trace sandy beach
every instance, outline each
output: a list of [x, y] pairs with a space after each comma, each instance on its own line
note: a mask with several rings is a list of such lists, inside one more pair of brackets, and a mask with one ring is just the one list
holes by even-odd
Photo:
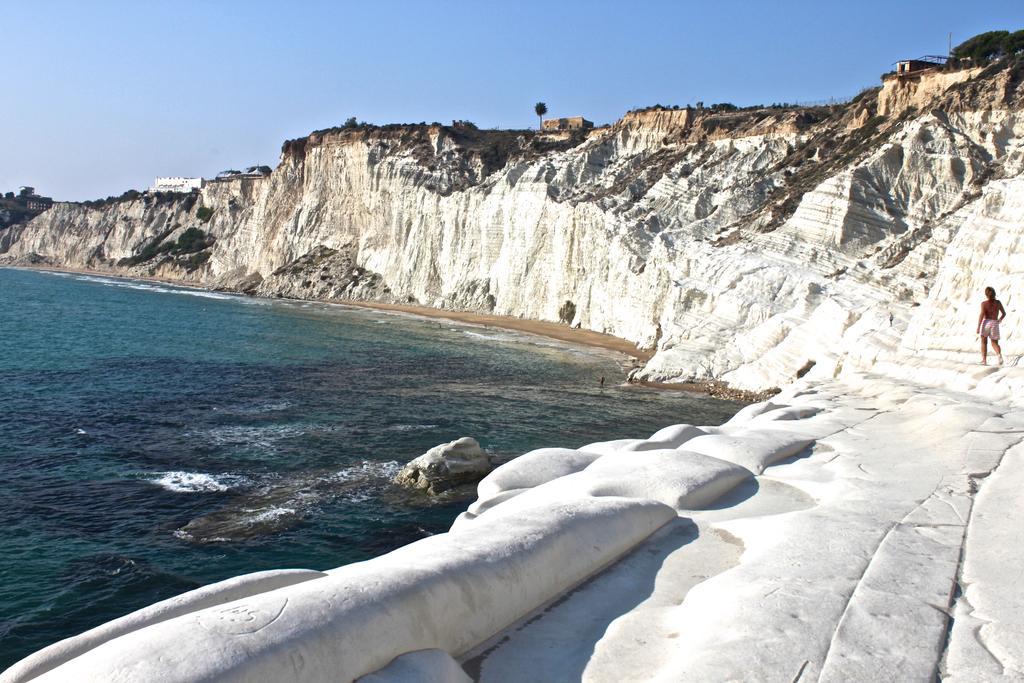
[[641, 349], [631, 342], [618, 337], [589, 330], [573, 328], [557, 323], [462, 311], [451, 311], [422, 306], [346, 300], [328, 300], [328, 302], [363, 308], [404, 313], [426, 317], [451, 320], [463, 323], [504, 329], [542, 336], [570, 343], [600, 348], [621, 353], [641, 361], [649, 360], [654, 354], [651, 350]]

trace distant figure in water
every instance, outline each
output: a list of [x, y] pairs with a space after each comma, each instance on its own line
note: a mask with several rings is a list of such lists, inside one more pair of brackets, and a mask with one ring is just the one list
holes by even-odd
[[893, 313], [890, 312], [888, 318], [890, 328], [893, 324], [894, 317]]
[[998, 341], [1000, 339], [999, 324], [1006, 316], [1006, 312], [1001, 302], [997, 299], [995, 290], [991, 287], [986, 287], [984, 291], [987, 299], [982, 303], [978, 323], [977, 332], [980, 336], [981, 342], [982, 365], [987, 365], [987, 342], [991, 340], [993, 348], [997, 354], [999, 366], [1003, 364], [1003, 359]]
[[605, 382], [605, 377], [603, 376], [601, 376], [599, 382], [600, 386], [603, 387]]

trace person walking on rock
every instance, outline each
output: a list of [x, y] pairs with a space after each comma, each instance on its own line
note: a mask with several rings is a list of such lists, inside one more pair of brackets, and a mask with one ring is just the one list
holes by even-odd
[[977, 332], [980, 336], [981, 344], [982, 365], [987, 365], [987, 344], [990, 339], [998, 358], [998, 364], [1003, 365], [1003, 359], [998, 341], [1000, 339], [999, 324], [1006, 316], [1006, 312], [1001, 302], [997, 299], [995, 290], [991, 287], [986, 287], [984, 291], [987, 299], [982, 303], [978, 323]]

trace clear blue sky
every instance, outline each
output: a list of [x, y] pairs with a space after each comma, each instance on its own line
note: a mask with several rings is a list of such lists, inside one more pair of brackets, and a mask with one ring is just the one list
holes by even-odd
[[0, 105], [0, 192], [26, 183], [58, 199], [89, 199], [147, 187], [156, 175], [212, 175], [223, 169], [277, 163], [281, 141], [357, 117], [373, 123], [472, 120], [482, 127], [527, 127], [536, 124], [532, 104], [545, 100], [552, 115], [584, 115], [598, 123], [612, 122], [629, 109], [652, 104], [729, 101], [740, 105], [849, 96], [870, 85], [899, 58], [945, 53], [948, 31], [954, 44], [985, 30], [1024, 28], [1024, 0], [859, 1], [732, 1], [446, 1], [276, 2], [219, 0], [163, 2], [0, 0], [0, 57], [5, 85]]

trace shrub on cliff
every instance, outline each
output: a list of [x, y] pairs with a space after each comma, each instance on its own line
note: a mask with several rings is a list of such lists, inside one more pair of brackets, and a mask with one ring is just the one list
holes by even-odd
[[[120, 202], [137, 200], [147, 195], [134, 189], [130, 189], [116, 197], [110, 196], [104, 199], [88, 200], [81, 202], [82, 205], [92, 208], [99, 208]], [[167, 193], [173, 197], [175, 193]], [[165, 194], [163, 193], [156, 193], [159, 195]]]
[[197, 219], [205, 223], [209, 221], [212, 216], [214, 212], [212, 208], [207, 207], [203, 206], [198, 209], [196, 213]]
[[210, 257], [210, 252], [206, 251], [202, 251], [192, 254], [187, 258], [179, 260], [178, 262], [187, 272], [191, 272], [197, 269], [208, 261]]
[[[139, 253], [131, 257], [119, 260], [119, 265], [130, 266], [141, 264], [163, 254], [181, 255], [188, 254], [195, 254], [204, 250], [213, 245], [215, 238], [196, 227], [190, 227], [183, 232], [176, 241], [163, 242], [174, 229], [167, 230], [159, 234], [146, 244]], [[204, 259], [188, 259], [189, 262], [196, 262], [196, 268], [208, 258], [208, 254]]]
[[559, 318], [562, 323], [570, 325], [576, 314], [576, 305], [570, 300], [566, 300], [559, 310]]
[[207, 235], [203, 230], [195, 227], [190, 227], [183, 232], [175, 244], [171, 247], [170, 252], [177, 254], [183, 254], [197, 252], [211, 245], [214, 241], [212, 237]]
[[167, 245], [162, 245], [163, 240], [173, 231], [171, 228], [160, 233], [144, 246], [140, 252], [131, 257], [122, 259], [117, 263], [122, 266], [132, 266], [150, 260], [162, 252], [167, 250]]

